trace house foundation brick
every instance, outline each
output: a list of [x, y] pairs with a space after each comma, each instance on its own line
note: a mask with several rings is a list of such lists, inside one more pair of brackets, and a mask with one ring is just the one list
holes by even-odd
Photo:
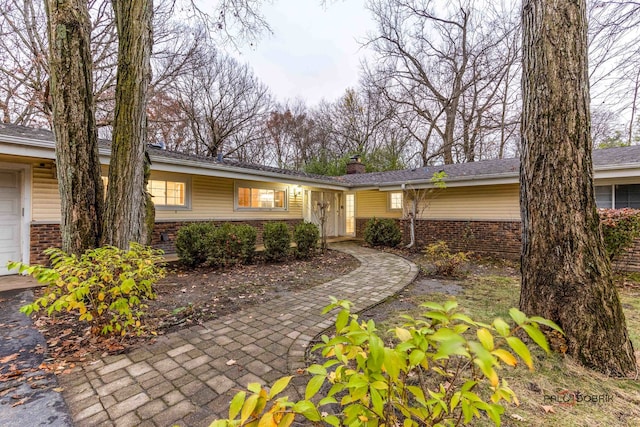
[[[510, 259], [519, 259], [521, 243], [521, 226], [519, 221], [470, 221], [448, 220], [434, 220], [418, 219], [416, 223], [416, 242], [419, 247], [423, 247], [441, 240], [446, 242], [451, 251], [471, 251], [482, 255]], [[408, 245], [410, 237], [410, 220], [397, 220], [401, 228], [404, 243]], [[357, 237], [363, 237], [365, 228], [368, 218], [357, 218], [356, 223], [356, 233]]]
[[[33, 223], [30, 228], [30, 264], [48, 264], [48, 258], [43, 252], [48, 248], [61, 246], [60, 224], [43, 224]], [[161, 221], [155, 223], [152, 233], [151, 245], [155, 248], [164, 250], [167, 253], [175, 253], [175, 242], [178, 230], [183, 226], [196, 221]], [[231, 221], [199, 221], [202, 222], [211, 222], [218, 225], [228, 222], [235, 224], [247, 224], [257, 228], [257, 244], [262, 244], [262, 234], [264, 224], [268, 222], [285, 222], [289, 227], [292, 232], [296, 225], [303, 221], [300, 219], [287, 219], [283, 220], [253, 220]]]

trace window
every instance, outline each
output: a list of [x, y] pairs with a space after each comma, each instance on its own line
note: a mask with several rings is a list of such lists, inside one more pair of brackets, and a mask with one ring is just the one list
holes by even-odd
[[635, 184], [631, 185], [615, 185], [615, 202], [614, 204], [616, 209], [627, 208], [632, 208], [636, 209], [640, 208], [640, 184]]
[[389, 193], [389, 209], [392, 210], [401, 210], [403, 207], [403, 193], [401, 192], [393, 192]]
[[595, 188], [596, 204], [598, 208], [612, 208], [612, 186], [596, 186]]
[[628, 208], [640, 209], [640, 184], [632, 184], [628, 185], [618, 185], [596, 186], [595, 189], [596, 203], [598, 208], [611, 208], [613, 207], [617, 209]]
[[148, 180], [147, 191], [151, 194], [154, 205], [159, 206], [170, 206], [187, 207], [186, 186], [187, 188], [186, 182], [169, 181], [161, 180]]
[[286, 190], [280, 189], [258, 188], [238, 186], [237, 189], [237, 207], [241, 209], [277, 209], [286, 210]]

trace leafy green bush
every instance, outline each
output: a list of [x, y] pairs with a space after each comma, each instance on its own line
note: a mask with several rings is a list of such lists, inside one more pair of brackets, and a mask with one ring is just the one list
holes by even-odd
[[286, 223], [282, 222], [269, 222], [264, 224], [263, 231], [263, 241], [265, 248], [265, 255], [268, 260], [275, 261], [280, 261], [286, 258], [289, 254], [291, 242], [291, 233]]
[[230, 223], [225, 223], [217, 227], [210, 233], [207, 242], [208, 251], [207, 254], [207, 263], [212, 266], [219, 267], [227, 266], [250, 261], [255, 251], [256, 236], [257, 234], [255, 229], [248, 225], [237, 225]]
[[[490, 324], [479, 323], [458, 312], [455, 301], [449, 301], [442, 305], [430, 302], [421, 305], [427, 311], [417, 319], [407, 316], [407, 324], [394, 330], [397, 344], [388, 347], [378, 333], [374, 321], [359, 322], [357, 315], [351, 313], [349, 302], [332, 299], [332, 304], [325, 308], [325, 313], [336, 308], [340, 310], [335, 321], [335, 336], [322, 336], [322, 343], [316, 346], [327, 360], [324, 364], [312, 364], [307, 370], [312, 376], [306, 385], [304, 399], [296, 402], [278, 396], [286, 389], [292, 377], [279, 378], [269, 390], [257, 383], [249, 384], [248, 389], [235, 395], [230, 404], [229, 419], [214, 421], [211, 427], [250, 426], [291, 426], [297, 413], [311, 421], [336, 426], [452, 426], [469, 423], [475, 418], [487, 417], [499, 426], [504, 409], [502, 402], [519, 402], [504, 378], [500, 379], [498, 372], [508, 366], [515, 367], [520, 359], [533, 370], [533, 359], [527, 346], [516, 336], [521, 330], [548, 353], [550, 348], [538, 325], [544, 325], [561, 332], [556, 324], [540, 317], [529, 317], [515, 308], [510, 310], [510, 316], [517, 326], [513, 328], [499, 317]], [[331, 387], [323, 398], [316, 397], [325, 384]], [[334, 407], [340, 408], [336, 413], [330, 413]]]
[[625, 208], [627, 209], [599, 209], [601, 227], [607, 254], [610, 260], [612, 260], [619, 256], [632, 246], [635, 239], [640, 237], [640, 210]]
[[191, 267], [195, 267], [200, 265], [207, 261], [208, 253], [208, 247], [214, 227], [213, 223], [203, 222], [189, 224], [182, 227], [178, 230], [175, 243], [177, 255], [182, 263]]
[[47, 286], [43, 295], [32, 303], [21, 307], [20, 311], [28, 315], [46, 307], [49, 315], [55, 312], [65, 311], [75, 313], [80, 321], [89, 322], [93, 334], [111, 335], [116, 334], [124, 336], [129, 332], [142, 333], [141, 319], [145, 306], [143, 299], [155, 299], [153, 284], [164, 276], [162, 252], [132, 242], [129, 250], [123, 250], [110, 246], [88, 250], [79, 257], [67, 254], [60, 249], [52, 248], [44, 252], [49, 256], [52, 267], [30, 266], [20, 263], [10, 263], [10, 268], [19, 268], [20, 273], [25, 272]]
[[319, 229], [315, 224], [307, 222], [301, 222], [294, 228], [293, 239], [297, 246], [296, 252], [299, 257], [304, 258], [309, 257], [316, 248], [320, 237]]
[[400, 228], [397, 222], [392, 219], [378, 219], [374, 217], [367, 222], [364, 231], [364, 241], [373, 246], [384, 246], [395, 247], [401, 242], [402, 236]]
[[253, 259], [255, 255], [257, 235], [257, 231], [255, 227], [245, 224], [241, 224], [236, 226], [236, 233], [241, 242], [240, 245], [240, 259], [242, 263], [250, 263]]
[[423, 251], [434, 266], [433, 274], [441, 276], [457, 276], [461, 275], [461, 266], [468, 261], [468, 253], [460, 252], [453, 254], [449, 251], [448, 245], [443, 241], [438, 241], [438, 242], [427, 246]]

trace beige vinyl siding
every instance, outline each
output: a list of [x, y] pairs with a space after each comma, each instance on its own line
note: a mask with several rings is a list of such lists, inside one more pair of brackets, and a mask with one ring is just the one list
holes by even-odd
[[[225, 220], [258, 219], [302, 219], [302, 195], [295, 197], [292, 185], [266, 183], [255, 181], [238, 181], [244, 185], [258, 187], [288, 189], [288, 209], [284, 211], [280, 210], [235, 210], [234, 202], [235, 198], [235, 180], [231, 179], [203, 176], [190, 176], [189, 196], [191, 203], [191, 208], [186, 210], [156, 209], [156, 220], [204, 220], [208, 219]], [[188, 175], [173, 174], [169, 173], [157, 174], [152, 173], [152, 179], [161, 179], [181, 181], [187, 179]]]
[[29, 157], [18, 157], [14, 156], [0, 155], [0, 162], [30, 164], [31, 168], [32, 179], [31, 183], [32, 187], [31, 196], [31, 220], [41, 222], [60, 222], [60, 200], [58, 190], [57, 180], [54, 173], [54, 161], [50, 159], [36, 159]]
[[39, 222], [59, 222], [61, 214], [60, 196], [59, 193], [57, 179], [54, 172], [53, 163], [50, 159], [49, 161], [36, 163], [32, 164], [32, 220]]
[[520, 220], [519, 195], [519, 184], [509, 184], [507, 185], [481, 186], [467, 187], [453, 187], [440, 190], [428, 201], [428, 206], [422, 214], [421, 218], [434, 219], [480, 220]]
[[356, 191], [356, 218], [369, 218], [373, 217], [382, 218], [402, 218], [402, 210], [394, 210], [392, 211], [388, 209], [388, 192], [386, 192], [375, 190]]
[[60, 222], [60, 200], [58, 190], [57, 180], [54, 170], [54, 161], [50, 159], [35, 159], [31, 157], [22, 157], [3, 155], [0, 154], [0, 162], [29, 164], [31, 167], [31, 183], [32, 187], [31, 196], [31, 220], [39, 222]]

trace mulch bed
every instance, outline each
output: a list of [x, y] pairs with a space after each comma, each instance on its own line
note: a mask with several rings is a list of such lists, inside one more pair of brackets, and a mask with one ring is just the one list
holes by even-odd
[[[72, 363], [89, 361], [93, 356], [124, 353], [137, 346], [152, 342], [157, 336], [206, 322], [273, 299], [288, 293], [318, 285], [343, 275], [358, 267], [359, 263], [354, 257], [341, 252], [330, 250], [307, 260], [290, 259], [279, 264], [268, 264], [258, 257], [254, 264], [222, 269], [202, 268], [188, 269], [176, 263], [169, 265], [167, 276], [154, 287], [158, 298], [149, 302], [144, 319], [145, 333], [140, 336], [112, 337], [93, 336], [87, 323], [77, 321], [77, 317], [64, 313], [57, 313], [50, 318], [45, 311], [34, 314], [34, 322], [46, 338], [50, 357], [56, 363]], [[36, 299], [43, 291], [37, 290]]]

